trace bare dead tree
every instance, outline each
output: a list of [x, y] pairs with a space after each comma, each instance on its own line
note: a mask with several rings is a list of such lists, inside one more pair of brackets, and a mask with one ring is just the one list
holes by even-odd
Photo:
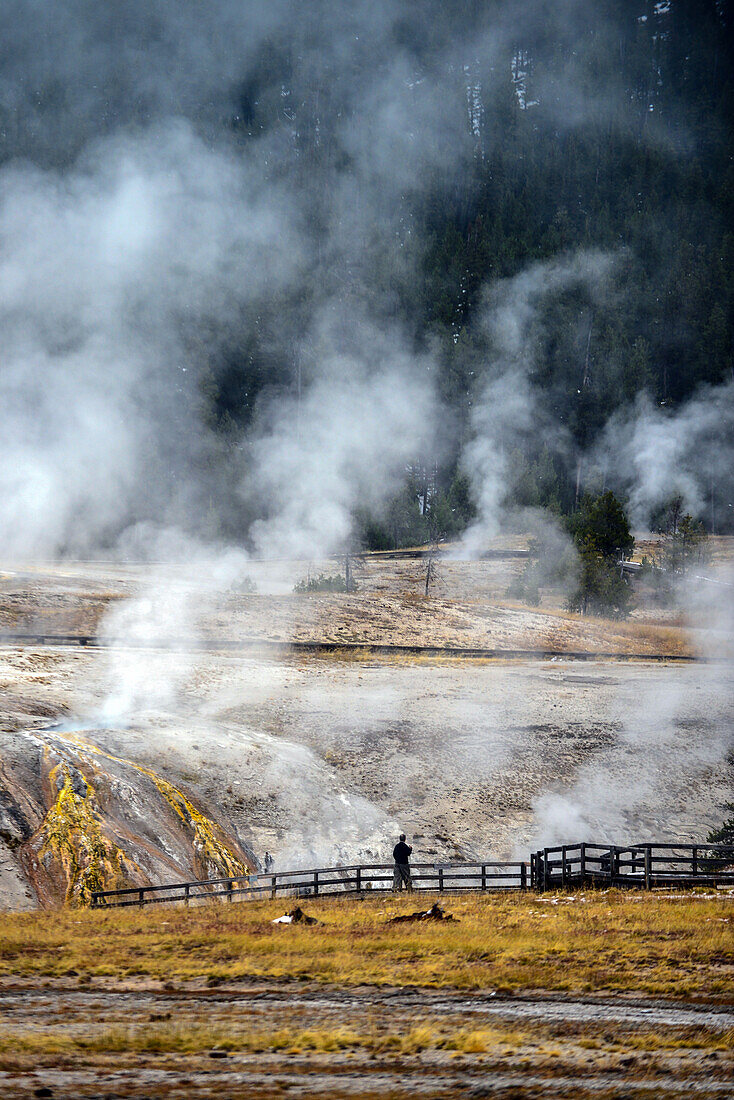
[[430, 585], [438, 579], [438, 567], [439, 547], [435, 543], [431, 548], [427, 558], [427, 562], [424, 592], [426, 598], [429, 594]]

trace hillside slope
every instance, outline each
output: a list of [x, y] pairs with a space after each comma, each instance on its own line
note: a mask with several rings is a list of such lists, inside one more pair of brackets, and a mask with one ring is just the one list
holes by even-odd
[[0, 828], [1, 903], [17, 909], [32, 905], [89, 905], [93, 891], [143, 885], [173, 878], [201, 878], [243, 874], [251, 865], [251, 858], [219, 822], [201, 811], [182, 790], [148, 768], [105, 751], [86, 739], [58, 728], [39, 728], [0, 734]]

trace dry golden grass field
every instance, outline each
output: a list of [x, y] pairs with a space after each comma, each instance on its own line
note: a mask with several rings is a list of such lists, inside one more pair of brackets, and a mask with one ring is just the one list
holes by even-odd
[[273, 925], [288, 903], [277, 901], [121, 910], [39, 912], [3, 916], [0, 935], [0, 1094], [11, 1096], [191, 1096], [513, 1096], [619, 1097], [730, 1096], [734, 1087], [734, 905], [730, 895], [689, 894], [678, 897], [611, 891], [542, 895], [449, 896], [442, 901], [455, 922], [390, 925], [389, 917], [427, 906], [427, 896], [308, 900], [307, 911], [324, 922], [316, 926]]
[[608, 891], [596, 893], [449, 896], [445, 903], [459, 923], [419, 923], [395, 927], [386, 922], [397, 913], [427, 907], [427, 896], [308, 900], [308, 912], [324, 922], [319, 926], [274, 927], [270, 921], [284, 912], [287, 900], [227, 904], [216, 902], [189, 909], [171, 906], [106, 910], [67, 910], [4, 915], [0, 940], [0, 974], [4, 977], [64, 977], [71, 970], [81, 978], [230, 981], [267, 978], [342, 984], [405, 985], [434, 988], [617, 992], [680, 998], [734, 998], [734, 904], [730, 895], [691, 894], [678, 897]]

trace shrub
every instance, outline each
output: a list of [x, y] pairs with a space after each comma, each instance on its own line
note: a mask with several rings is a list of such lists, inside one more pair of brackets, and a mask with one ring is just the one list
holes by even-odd
[[[319, 592], [330, 592], [347, 593], [347, 587], [345, 579], [341, 574], [326, 575], [325, 574], [320, 574], [315, 577], [308, 576], [295, 584], [294, 588], [294, 592], [298, 593]], [[352, 581], [351, 588], [352, 592], [356, 588], [356, 584]]]
[[253, 579], [247, 575], [232, 583], [230, 591], [235, 594], [253, 594], [257, 592], [257, 586]]

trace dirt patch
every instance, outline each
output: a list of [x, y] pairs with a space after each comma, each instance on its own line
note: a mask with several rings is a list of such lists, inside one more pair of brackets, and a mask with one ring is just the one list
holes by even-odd
[[[343, 990], [249, 984], [211, 990], [193, 985], [174, 991], [126, 988], [99, 982], [84, 990], [67, 983], [0, 987], [0, 1009], [3, 1038], [0, 1053], [0, 1086], [6, 1095], [71, 1097], [248, 1096], [324, 1095], [344, 1097], [494, 1095], [500, 1096], [629, 1097], [726, 1096], [734, 1083], [734, 1060], [727, 1042], [734, 1016], [725, 1011], [655, 1004], [459, 995], [389, 989]], [[36, 1034], [46, 1049], [29, 1049]]]
[[[669, 613], [640, 612], [636, 621], [622, 623], [584, 618], [565, 612], [557, 594], [551, 595], [549, 608], [531, 609], [506, 597], [507, 587], [523, 561], [487, 562], [442, 561], [432, 595], [424, 597], [426, 563], [422, 561], [369, 559], [359, 565], [356, 594], [294, 594], [292, 585], [310, 569], [311, 573], [339, 571], [339, 561], [312, 563], [251, 563], [250, 572], [258, 594], [225, 593], [201, 608], [186, 628], [202, 638], [259, 638], [285, 643], [289, 641], [519, 649], [539, 648], [581, 651], [691, 655], [695, 647], [679, 625], [671, 625]], [[0, 631], [96, 634], [111, 604], [144, 590], [151, 576], [145, 566], [81, 563], [32, 569], [26, 565], [0, 573]], [[183, 567], [170, 567], [161, 573], [159, 582], [182, 586], [193, 583]]]

